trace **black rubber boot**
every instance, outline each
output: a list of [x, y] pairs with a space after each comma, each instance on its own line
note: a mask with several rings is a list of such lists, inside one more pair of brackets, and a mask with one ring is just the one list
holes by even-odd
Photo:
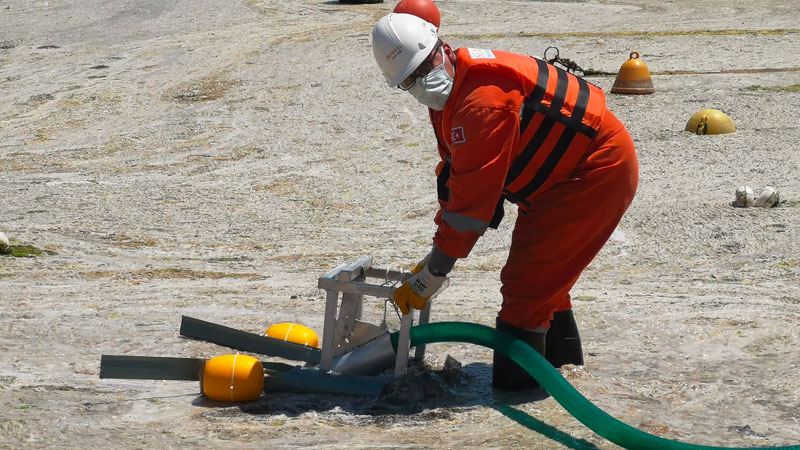
[[546, 336], [546, 349], [545, 354], [546, 358], [554, 367], [558, 368], [566, 364], [583, 365], [584, 361], [581, 342], [577, 325], [572, 310], [568, 310], [555, 313]]
[[[493, 387], [500, 390], [516, 390], [535, 389], [541, 385], [523, 369], [509, 358], [498, 352], [494, 352], [493, 365]], [[543, 355], [545, 354], [545, 343], [546, 333], [537, 332], [526, 330], [512, 326], [502, 321], [498, 318], [496, 321], [496, 329], [506, 332], [520, 339], [532, 347], [538, 352]]]

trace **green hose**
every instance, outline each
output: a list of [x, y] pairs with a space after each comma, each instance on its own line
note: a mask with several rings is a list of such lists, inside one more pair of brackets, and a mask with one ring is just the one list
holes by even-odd
[[[690, 444], [658, 437], [639, 430], [616, 419], [597, 407], [576, 390], [549, 362], [531, 347], [520, 340], [504, 332], [479, 324], [459, 322], [440, 322], [412, 327], [410, 336], [411, 346], [415, 346], [440, 342], [462, 342], [475, 344], [491, 348], [506, 355], [522, 367], [539, 382], [542, 387], [572, 415], [583, 424], [604, 438], [626, 449], [642, 449], [646, 450], [659, 449], [669, 450], [674, 449], [734, 449], [730, 447], [716, 447]], [[780, 447], [761, 447], [756, 449], [800, 450], [800, 445]]]

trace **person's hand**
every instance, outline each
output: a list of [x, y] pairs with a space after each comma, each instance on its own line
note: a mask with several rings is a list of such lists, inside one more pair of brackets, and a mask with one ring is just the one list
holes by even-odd
[[426, 305], [429, 298], [439, 290], [447, 278], [446, 276], [437, 276], [432, 273], [427, 265], [422, 262], [423, 266], [420, 271], [411, 277], [393, 293], [393, 299], [404, 315], [409, 313], [410, 308], [419, 309], [423, 309]]

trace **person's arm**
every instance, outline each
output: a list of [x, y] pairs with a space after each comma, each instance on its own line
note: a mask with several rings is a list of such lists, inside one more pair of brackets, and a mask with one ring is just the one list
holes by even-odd
[[451, 271], [458, 258], [452, 257], [446, 254], [435, 245], [433, 245], [429, 258], [428, 265], [430, 266], [430, 270], [433, 275], [440, 276], [445, 276]]
[[434, 237], [434, 247], [451, 258], [462, 258], [468, 255], [480, 236], [484, 233], [493, 216], [502, 193], [513, 150], [519, 139], [519, 113], [511, 108], [473, 107], [457, 113], [452, 122], [453, 129], [459, 134], [453, 143], [451, 158], [450, 177], [448, 181], [449, 197], [444, 207], [437, 216], [438, 229]]
[[467, 109], [454, 116], [453, 129], [460, 127], [463, 134], [460, 139], [452, 139], [450, 173], [447, 185], [449, 191], [447, 201], [439, 201], [443, 206], [437, 214], [435, 220], [438, 225], [432, 252], [415, 267], [413, 275], [394, 292], [393, 299], [404, 315], [412, 309], [423, 309], [428, 300], [442, 285], [457, 259], [467, 256], [478, 239], [488, 226], [501, 196], [510, 161], [511, 154], [519, 139], [519, 113], [512, 108], [491, 108], [481, 107]]

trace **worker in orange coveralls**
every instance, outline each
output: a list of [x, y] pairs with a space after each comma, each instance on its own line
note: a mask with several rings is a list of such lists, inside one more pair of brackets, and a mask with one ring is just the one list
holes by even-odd
[[[572, 286], [607, 241], [633, 199], [638, 184], [638, 164], [634, 144], [624, 125], [607, 109], [603, 90], [537, 58], [487, 49], [460, 48], [455, 50], [438, 38], [437, 27], [414, 15], [393, 13], [381, 18], [372, 31], [373, 54], [389, 85], [407, 91], [428, 108], [442, 161], [437, 166], [439, 203], [432, 251], [415, 267], [415, 274], [395, 292], [394, 301], [405, 315], [411, 308], [422, 309], [431, 295], [439, 289], [458, 258], [465, 258], [488, 227], [496, 228], [502, 218], [504, 200], [517, 204], [519, 209], [507, 262], [501, 272], [503, 302], [495, 326], [529, 344], [554, 366], [583, 363], [583, 353], [569, 295]], [[496, 352], [494, 356], [493, 387], [508, 390], [536, 388], [538, 383], [510, 359]]]

